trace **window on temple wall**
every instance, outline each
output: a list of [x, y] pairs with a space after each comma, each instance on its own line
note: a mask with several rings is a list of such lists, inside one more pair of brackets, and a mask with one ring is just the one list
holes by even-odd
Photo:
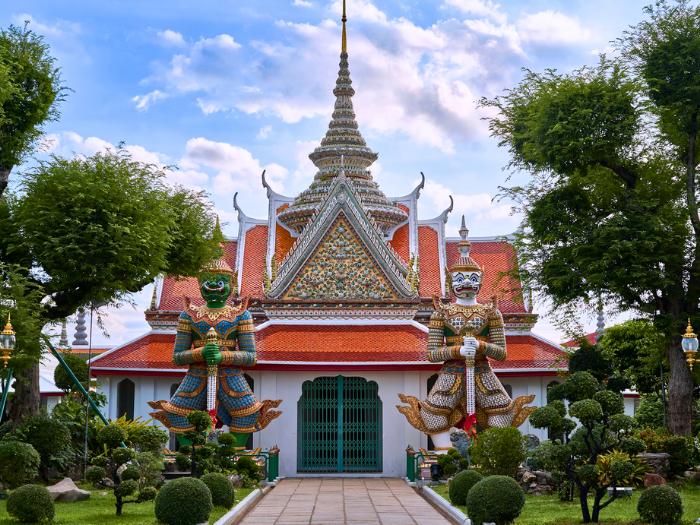
[[135, 388], [135, 383], [129, 379], [124, 379], [118, 383], [117, 391], [117, 417], [125, 416], [129, 420], [134, 420], [134, 414]]
[[[168, 447], [172, 451], [176, 451], [180, 448], [180, 444], [177, 438], [177, 434], [173, 432], [170, 432], [170, 437]], [[179, 387], [180, 382], [171, 384], [170, 389], [170, 397], [171, 399]]]
[[[438, 378], [438, 374], [432, 374], [427, 380], [427, 391], [429, 394], [431, 390], [435, 384]], [[435, 448], [434, 444], [430, 435], [428, 435], [428, 444], [427, 449], [430, 450], [434, 450]]]
[[513, 389], [511, 385], [509, 384], [503, 384], [503, 386], [508, 395], [512, 400], [513, 397]]

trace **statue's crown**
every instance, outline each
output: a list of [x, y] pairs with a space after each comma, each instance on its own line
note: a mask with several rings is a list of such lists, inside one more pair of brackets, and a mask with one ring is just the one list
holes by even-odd
[[234, 271], [225, 260], [223, 254], [223, 246], [221, 247], [222, 255], [216, 259], [213, 260], [208, 263], [202, 268], [201, 273], [226, 274], [232, 276], [236, 273]]
[[460, 257], [455, 263], [448, 268], [449, 272], [464, 272], [483, 271], [479, 265], [470, 255], [470, 250], [471, 244], [467, 237], [469, 231], [466, 227], [464, 214], [462, 216], [461, 228], [459, 229], [460, 239], [458, 246]]

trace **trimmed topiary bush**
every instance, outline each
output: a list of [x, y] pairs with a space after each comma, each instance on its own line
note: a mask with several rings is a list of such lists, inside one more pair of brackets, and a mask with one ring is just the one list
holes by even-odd
[[5, 441], [0, 443], [0, 480], [13, 488], [32, 481], [38, 475], [41, 459], [39, 454], [32, 445], [18, 441]]
[[86, 470], [85, 479], [89, 482], [94, 485], [98, 485], [103, 479], [107, 477], [107, 473], [105, 468], [101, 466], [93, 465]]
[[235, 499], [234, 489], [232, 483], [224, 474], [218, 473], [209, 473], [202, 476], [200, 479], [206, 484], [210, 491], [212, 496], [212, 501], [215, 506], [221, 506], [226, 508], [230, 508], [233, 506]]
[[512, 427], [500, 428], [494, 427], [482, 432], [471, 449], [473, 461], [478, 464], [483, 473], [489, 475], [505, 475], [514, 477], [520, 464], [526, 459], [526, 453], [523, 436], [518, 429]]
[[480, 525], [491, 522], [497, 525], [507, 525], [514, 521], [520, 514], [525, 502], [525, 497], [523, 491], [519, 485], [512, 477], [496, 475], [485, 478], [474, 485], [468, 493], [466, 503], [469, 517], [474, 525]]
[[456, 474], [450, 483], [449, 488], [449, 497], [452, 504], [457, 505], [465, 505], [468, 493], [474, 485], [483, 479], [483, 475], [475, 470], [469, 469], [467, 470], [463, 470]]
[[160, 490], [155, 500], [155, 516], [161, 522], [168, 525], [195, 525], [208, 521], [213, 506], [211, 493], [203, 481], [195, 478], [179, 478], [166, 483]]
[[11, 492], [7, 501], [7, 512], [21, 522], [26, 523], [33, 523], [49, 521], [53, 519], [55, 513], [53, 500], [49, 492], [44, 486], [38, 485], [24, 485]]
[[637, 510], [642, 520], [655, 525], [672, 525], [679, 522], [683, 514], [683, 509], [682, 500], [678, 492], [669, 485], [661, 485], [657, 486], [653, 486], [643, 491], [638, 502]]

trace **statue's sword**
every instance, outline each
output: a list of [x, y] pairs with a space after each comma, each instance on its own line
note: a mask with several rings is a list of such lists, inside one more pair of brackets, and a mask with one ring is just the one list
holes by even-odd
[[475, 372], [474, 368], [475, 362], [475, 356], [465, 357], [465, 382], [466, 404], [466, 414], [464, 426], [464, 430], [469, 434], [475, 433], [476, 429], [476, 410], [475, 387]]
[[[217, 411], [216, 406], [217, 386], [218, 366], [215, 364], [207, 364], [207, 410], [210, 416], [212, 423], [212, 431], [216, 428], [217, 419], [216, 414]], [[216, 344], [218, 343], [218, 335], [214, 327], [211, 327], [206, 335], [205, 341], [206, 345], [211, 343]]]

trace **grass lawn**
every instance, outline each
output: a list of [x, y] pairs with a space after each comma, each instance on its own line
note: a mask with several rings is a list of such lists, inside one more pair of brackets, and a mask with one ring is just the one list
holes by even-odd
[[[124, 505], [122, 517], [115, 516], [115, 499], [111, 491], [97, 490], [92, 490], [91, 498], [82, 502], [70, 503], [57, 502], [55, 508], [56, 512], [54, 524], [59, 525], [107, 525], [111, 524], [130, 525], [156, 525], [154, 506], [154, 501]], [[6, 513], [6, 500], [1, 500], [0, 505], [0, 525], [15, 525], [20, 523]], [[210, 517], [209, 523], [212, 524], [229, 510], [222, 507], [215, 507]], [[236, 502], [238, 502], [250, 493], [253, 489], [236, 489]]]
[[[526, 495], [526, 504], [520, 517], [515, 521], [515, 525], [572, 525], [582, 523], [580, 507], [577, 502], [564, 503], [559, 501], [557, 496], [536, 496]], [[641, 524], [636, 508], [642, 489], [636, 489], [631, 499], [623, 498], [615, 501], [601, 511], [601, 523], [609, 525], [636, 525]], [[700, 516], [700, 486], [689, 486], [679, 491], [683, 500], [684, 512], [682, 524], [687, 525], [694, 524], [696, 519]], [[444, 484], [430, 488], [449, 501], [447, 485]], [[466, 508], [462, 506], [457, 507], [466, 513]]]

